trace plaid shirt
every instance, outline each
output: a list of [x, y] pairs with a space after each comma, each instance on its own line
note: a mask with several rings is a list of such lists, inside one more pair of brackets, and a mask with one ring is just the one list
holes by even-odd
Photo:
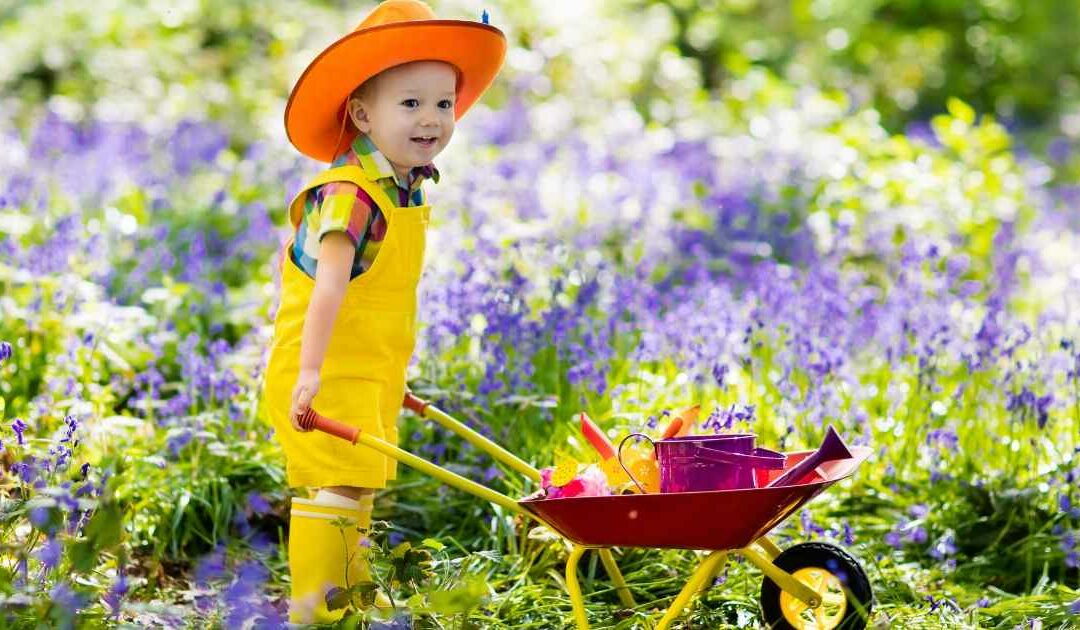
[[[343, 231], [357, 247], [349, 278], [355, 278], [369, 268], [376, 257], [386, 233], [387, 225], [384, 214], [365, 191], [350, 182], [329, 182], [308, 191], [304, 204], [304, 215], [298, 227], [291, 252], [293, 260], [310, 277], [315, 278], [320, 241], [326, 233]], [[396, 199], [401, 207], [424, 205], [425, 198], [421, 185], [427, 178], [438, 183], [440, 174], [433, 164], [412, 168], [407, 185], [399, 180], [390, 163], [365, 134], [359, 134], [348, 149], [333, 162], [332, 167], [347, 165], [359, 165], [369, 179], [380, 184], [391, 199]]]

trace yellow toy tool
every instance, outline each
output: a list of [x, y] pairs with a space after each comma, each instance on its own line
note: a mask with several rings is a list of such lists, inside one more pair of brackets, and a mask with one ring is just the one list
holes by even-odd
[[628, 452], [621, 462], [614, 446], [603, 432], [589, 417], [584, 411], [579, 416], [582, 433], [601, 457], [600, 467], [606, 477], [610, 488], [617, 493], [620, 488], [626, 487], [634, 492], [638, 491], [627, 472], [633, 473], [634, 478], [639, 480], [646, 493], [659, 492], [659, 470], [651, 449], [647, 455], [633, 450]]

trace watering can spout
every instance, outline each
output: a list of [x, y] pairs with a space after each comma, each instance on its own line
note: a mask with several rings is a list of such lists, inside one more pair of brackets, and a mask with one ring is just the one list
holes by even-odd
[[827, 430], [821, 446], [815, 451], [797, 464], [769, 483], [768, 487], [786, 486], [799, 484], [804, 477], [825, 462], [848, 459], [853, 457], [852, 453], [834, 427], [830, 425]]
[[853, 456], [846, 444], [831, 424], [827, 430], [826, 434], [822, 443], [818, 450], [821, 455], [821, 461], [831, 461], [835, 460], [848, 459]]

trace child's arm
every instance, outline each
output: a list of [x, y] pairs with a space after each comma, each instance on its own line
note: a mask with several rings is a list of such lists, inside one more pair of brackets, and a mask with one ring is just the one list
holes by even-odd
[[315, 284], [307, 310], [302, 333], [299, 375], [293, 391], [290, 419], [295, 429], [302, 430], [297, 422], [297, 417], [307, 411], [320, 386], [319, 375], [334, 323], [349, 282], [352, 264], [356, 251], [356, 245], [345, 232], [337, 231], [325, 234], [320, 243], [316, 273]]

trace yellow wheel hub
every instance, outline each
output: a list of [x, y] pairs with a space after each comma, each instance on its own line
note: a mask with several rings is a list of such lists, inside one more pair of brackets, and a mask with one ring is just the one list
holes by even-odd
[[847, 609], [847, 598], [839, 578], [825, 569], [813, 567], [796, 570], [791, 576], [819, 594], [822, 604], [816, 608], [811, 608], [801, 600], [785, 591], [780, 592], [780, 608], [785, 619], [795, 630], [831, 630], [837, 627], [843, 619]]

